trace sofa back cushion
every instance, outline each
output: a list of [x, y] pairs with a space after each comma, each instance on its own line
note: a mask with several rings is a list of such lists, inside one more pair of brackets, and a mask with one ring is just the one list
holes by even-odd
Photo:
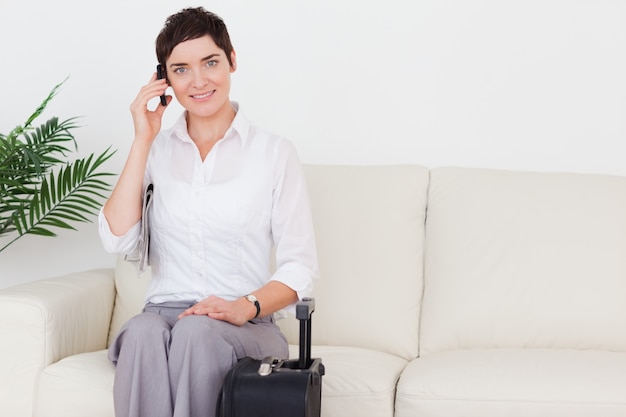
[[425, 282], [420, 341], [420, 354], [453, 349], [489, 348], [556, 348], [626, 350], [626, 182], [626, 178], [598, 175], [512, 172], [478, 169], [440, 168], [431, 171], [426, 234]]
[[[428, 169], [417, 166], [306, 166], [305, 170], [313, 214], [319, 262], [320, 278], [315, 285], [316, 310], [313, 316], [313, 344], [353, 346], [383, 351], [408, 359], [416, 358], [418, 351], [419, 316], [423, 281], [423, 247], [425, 212], [428, 183]], [[294, 318], [278, 322], [292, 344], [298, 344], [297, 324]]]
[[125, 261], [123, 256], [118, 256], [115, 271], [115, 278], [116, 294], [112, 319], [110, 327], [107, 348], [115, 337], [124, 323], [134, 316], [142, 311], [144, 305], [145, 295], [150, 277], [150, 270], [149, 266], [140, 276], [135, 264]]

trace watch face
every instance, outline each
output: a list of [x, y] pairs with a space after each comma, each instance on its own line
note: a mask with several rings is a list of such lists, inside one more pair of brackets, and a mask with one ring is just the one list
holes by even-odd
[[248, 294], [250, 295], [246, 295], [246, 297], [249, 301], [253, 302], [257, 301], [257, 299], [254, 295]]

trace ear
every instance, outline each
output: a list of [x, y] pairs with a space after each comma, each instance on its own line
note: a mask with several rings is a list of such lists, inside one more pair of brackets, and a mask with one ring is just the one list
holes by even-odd
[[234, 50], [231, 53], [231, 61], [232, 63], [230, 71], [231, 73], [236, 71], [237, 67], [237, 65], [236, 54]]

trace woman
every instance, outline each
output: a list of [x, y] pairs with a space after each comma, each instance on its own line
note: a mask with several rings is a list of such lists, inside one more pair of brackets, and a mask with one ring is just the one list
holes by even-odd
[[[112, 253], [130, 253], [137, 245], [142, 224], [142, 195], [148, 184], [153, 184], [152, 204], [147, 216], [149, 226], [151, 275], [144, 311], [124, 325], [109, 350], [109, 358], [116, 366], [114, 393], [116, 416], [156, 417], [165, 416], [205, 417], [213, 415], [224, 375], [242, 357], [288, 356], [287, 341], [273, 321], [273, 313], [292, 306], [297, 300], [310, 295], [318, 271], [313, 231], [305, 182], [295, 150], [290, 142], [255, 127], [229, 98], [231, 75], [238, 66], [225, 24], [219, 17], [201, 8], [189, 8], [170, 16], [156, 40], [157, 57], [167, 76], [160, 81], [154, 73], [131, 105], [135, 136], [125, 165], [111, 196], [99, 214], [99, 230], [105, 248]], [[159, 105], [152, 111], [147, 108], [149, 100], [164, 94], [169, 84], [185, 111], [171, 129], [161, 131], [161, 118], [167, 106]], [[276, 254], [276, 271], [270, 274], [270, 253], [273, 246]]]

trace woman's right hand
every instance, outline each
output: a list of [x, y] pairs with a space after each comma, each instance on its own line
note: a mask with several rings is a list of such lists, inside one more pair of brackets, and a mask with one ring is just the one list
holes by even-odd
[[[135, 99], [130, 106], [130, 110], [133, 118], [135, 134], [135, 140], [145, 141], [151, 143], [161, 129], [161, 122], [163, 113], [167, 107], [160, 104], [152, 111], [148, 109], [148, 104], [149, 100], [164, 94], [168, 86], [165, 79], [157, 79], [156, 71], [150, 79], [148, 83], [141, 88]], [[167, 95], [166, 97], [168, 105], [171, 102], [172, 96]]]
[[[158, 79], [155, 72], [146, 85], [142, 87], [130, 107], [135, 129], [135, 138], [131, 147], [126, 163], [110, 196], [104, 206], [104, 213], [112, 233], [117, 236], [125, 235], [141, 218], [142, 210], [143, 184], [148, 156], [153, 142], [161, 128], [162, 115], [166, 107], [160, 104], [152, 111], [148, 109], [148, 102], [152, 99], [164, 94], [167, 87], [166, 81]], [[173, 96], [166, 96], [167, 104], [171, 102]]]

